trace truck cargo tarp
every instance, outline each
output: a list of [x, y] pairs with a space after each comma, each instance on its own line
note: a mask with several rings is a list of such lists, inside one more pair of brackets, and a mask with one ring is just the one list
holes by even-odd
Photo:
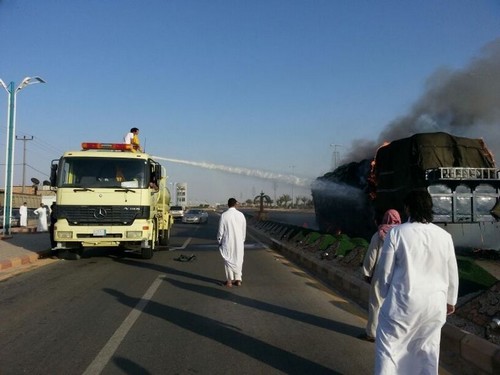
[[[495, 164], [492, 155], [488, 150], [483, 140], [459, 137], [441, 132], [436, 133], [420, 133], [407, 138], [396, 140], [378, 150], [375, 160], [374, 179], [377, 183], [377, 188], [376, 207], [391, 207], [391, 201], [399, 206], [405, 194], [410, 190], [416, 188], [423, 188], [427, 186], [425, 179], [425, 171], [432, 168], [449, 167], [494, 168]], [[396, 196], [396, 202], [393, 201]]]

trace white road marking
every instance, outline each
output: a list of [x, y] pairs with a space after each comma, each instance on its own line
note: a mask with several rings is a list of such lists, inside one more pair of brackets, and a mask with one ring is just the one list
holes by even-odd
[[169, 251], [180, 250], [182, 250], [186, 248], [191, 241], [193, 239], [190, 237], [189, 239], [188, 237], [181, 247], [177, 247], [169, 248]]
[[108, 363], [127, 334], [146, 306], [160, 285], [163, 281], [163, 278], [167, 275], [160, 275], [152, 284], [133, 309], [98, 354], [91, 364], [90, 364], [82, 375], [96, 375], [101, 373], [104, 368]]

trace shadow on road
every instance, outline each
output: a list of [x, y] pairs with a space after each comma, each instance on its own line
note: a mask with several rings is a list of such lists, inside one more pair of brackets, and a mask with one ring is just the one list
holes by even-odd
[[[323, 374], [340, 374], [326, 367], [274, 346], [239, 332], [237, 328], [228, 325], [223, 322], [152, 301], [149, 302], [144, 312], [161, 319], [163, 319], [182, 328], [220, 343], [230, 348], [241, 352], [280, 371], [290, 374], [302, 374], [306, 373]], [[141, 299], [131, 297], [117, 290], [104, 288], [104, 291], [112, 295], [120, 302], [134, 309]]]
[[[174, 286], [186, 290], [215, 298], [231, 301], [242, 305], [278, 315], [304, 323], [327, 329], [350, 336], [355, 337], [363, 331], [358, 327], [338, 322], [295, 310], [290, 309], [239, 295], [235, 294], [224, 289], [214, 288], [210, 286], [205, 286], [187, 283], [167, 277], [164, 280]], [[125, 264], [138, 267], [151, 269], [168, 275], [177, 276], [200, 281], [210, 284], [222, 285], [222, 281], [185, 271], [178, 270], [167, 266], [137, 261], [130, 259], [116, 258], [115, 261]]]

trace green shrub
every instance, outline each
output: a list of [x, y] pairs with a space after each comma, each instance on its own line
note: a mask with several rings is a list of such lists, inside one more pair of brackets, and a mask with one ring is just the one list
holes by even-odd
[[338, 240], [332, 235], [326, 234], [328, 235], [324, 235], [321, 241], [319, 246], [319, 250], [324, 251]]
[[483, 268], [474, 263], [474, 260], [463, 256], [457, 256], [457, 262], [459, 271], [459, 275], [460, 279], [465, 280], [471, 281], [480, 285], [482, 285], [488, 288], [495, 284], [497, 281], [497, 279]]
[[321, 236], [321, 234], [317, 232], [311, 232], [306, 236], [305, 240], [306, 244], [312, 244], [318, 240]]

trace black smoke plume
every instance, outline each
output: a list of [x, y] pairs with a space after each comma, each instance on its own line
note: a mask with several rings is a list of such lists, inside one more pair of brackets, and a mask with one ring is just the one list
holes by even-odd
[[500, 155], [500, 37], [484, 47], [479, 57], [470, 62], [468, 66], [460, 70], [452, 70], [448, 68], [440, 68], [427, 79], [424, 94], [413, 106], [408, 114], [391, 122], [382, 132], [377, 140], [357, 140], [352, 143], [350, 150], [342, 162], [359, 161], [366, 158], [370, 159], [374, 157], [377, 148], [385, 142], [407, 137], [417, 133], [442, 131], [457, 136], [473, 138], [482, 138], [494, 155]]

